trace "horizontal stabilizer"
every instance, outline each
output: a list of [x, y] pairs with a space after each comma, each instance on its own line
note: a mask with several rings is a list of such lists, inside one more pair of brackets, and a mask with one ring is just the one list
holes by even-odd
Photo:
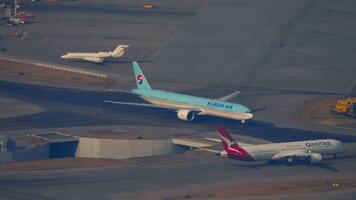
[[199, 149], [205, 151], [210, 152], [215, 154], [219, 154], [220, 156], [221, 150], [217, 150], [212, 148], [201, 148]]

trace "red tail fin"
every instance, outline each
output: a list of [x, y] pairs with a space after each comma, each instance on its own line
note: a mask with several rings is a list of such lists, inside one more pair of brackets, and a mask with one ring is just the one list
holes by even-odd
[[223, 147], [229, 158], [241, 160], [249, 160], [247, 161], [253, 160], [253, 158], [244, 148], [240, 147], [239, 146], [236, 142], [231, 136], [225, 129], [223, 126], [222, 126], [217, 127], [217, 128], [219, 132], [219, 136], [220, 136]]
[[224, 148], [224, 150], [226, 150], [230, 147], [238, 147], [237, 143], [236, 142], [231, 136], [225, 129], [223, 126], [218, 126], [217, 128], [219, 132], [219, 135], [221, 139], [222, 144]]

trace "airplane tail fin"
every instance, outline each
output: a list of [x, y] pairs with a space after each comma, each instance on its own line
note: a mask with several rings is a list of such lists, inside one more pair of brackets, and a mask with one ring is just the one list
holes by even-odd
[[125, 51], [125, 49], [126, 49], [131, 45], [118, 45], [113, 52], [111, 52], [112, 57], [122, 57], [124, 55]]
[[137, 86], [137, 89], [142, 90], [150, 90], [151, 88], [141, 69], [137, 62], [134, 61], [133, 63], [132, 61], [134, 73]]
[[232, 137], [226, 130], [223, 126], [220, 126], [216, 129], [218, 129], [220, 138], [225, 151], [234, 146], [237, 147], [239, 147], [235, 140]]
[[234, 159], [240, 160], [244, 160], [249, 161], [254, 160], [254, 159], [244, 148], [240, 147], [227, 131], [225, 129], [223, 126], [219, 126], [218, 129], [222, 144], [227, 155], [227, 157]]

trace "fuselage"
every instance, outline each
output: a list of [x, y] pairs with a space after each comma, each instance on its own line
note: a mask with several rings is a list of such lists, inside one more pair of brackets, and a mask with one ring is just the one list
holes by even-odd
[[68, 53], [60, 57], [62, 58], [71, 59], [71, 58], [73, 59], [90, 58], [90, 57], [97, 58], [105, 58], [110, 57], [112, 56], [110, 52], [106, 52], [90, 53], [83, 53], [77, 52], [79, 53]]
[[243, 148], [249, 155], [251, 159], [256, 161], [263, 160], [272, 160], [274, 156], [281, 152], [294, 152], [317, 153], [323, 155], [334, 155], [343, 151], [345, 148], [343, 143], [337, 140], [329, 139], [323, 140], [317, 140], [299, 141], [295, 142], [277, 143], [257, 145], [244, 146]]
[[254, 116], [250, 113], [250, 109], [245, 106], [239, 104], [222, 101], [200, 97], [193, 96], [159, 90], [141, 90], [133, 89], [132, 92], [136, 94], [140, 95], [140, 97], [149, 102], [156, 105], [164, 106], [168, 108], [179, 109], [192, 109], [199, 115], [209, 115], [227, 118], [238, 120], [247, 120], [252, 118]]

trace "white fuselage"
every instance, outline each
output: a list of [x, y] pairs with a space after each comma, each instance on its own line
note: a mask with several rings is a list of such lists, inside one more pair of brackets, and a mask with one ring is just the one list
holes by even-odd
[[323, 155], [334, 155], [343, 151], [345, 148], [343, 143], [337, 140], [329, 139], [323, 140], [313, 140], [293, 142], [277, 143], [257, 145], [243, 146], [244, 150], [256, 161], [263, 160], [273, 160], [276, 155], [285, 153], [286, 154], [291, 155], [295, 154], [297, 157], [301, 153], [317, 153]]
[[67, 59], [74, 59], [91, 58], [105, 58], [110, 57], [112, 56], [111, 52], [106, 52], [90, 53], [81, 53], [77, 52], [79, 53], [68, 53], [60, 57]]

